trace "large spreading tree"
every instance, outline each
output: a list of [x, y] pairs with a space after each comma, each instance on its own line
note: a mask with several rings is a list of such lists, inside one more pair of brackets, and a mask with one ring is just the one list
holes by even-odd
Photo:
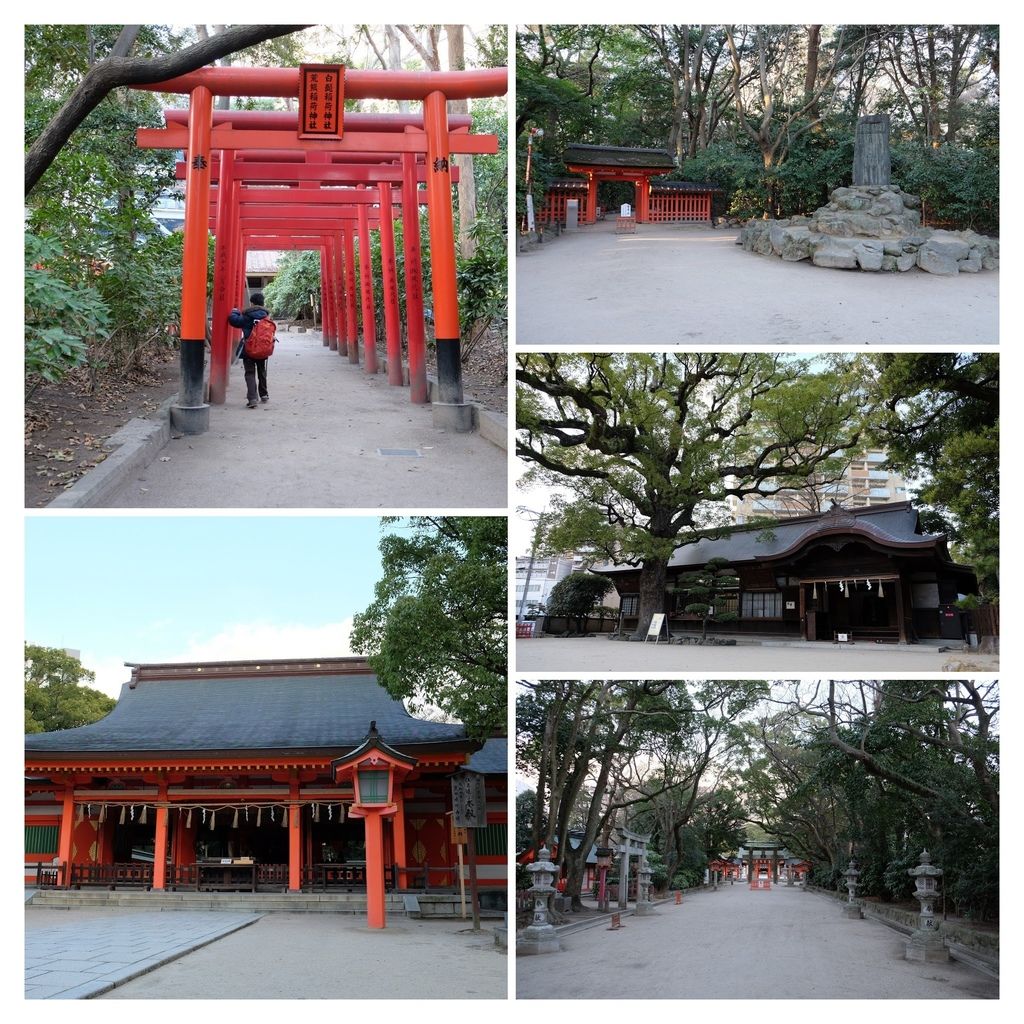
[[722, 533], [725, 504], [729, 496], [766, 495], [804, 483], [817, 467], [858, 442], [866, 403], [853, 373], [840, 366], [815, 369], [809, 361], [777, 354], [686, 353], [628, 354], [524, 353], [517, 355], [517, 455], [533, 465], [527, 478], [559, 488], [547, 542], [555, 550], [595, 549], [615, 564], [639, 567], [639, 635], [645, 635], [652, 615], [663, 610], [668, 561], [677, 547]]

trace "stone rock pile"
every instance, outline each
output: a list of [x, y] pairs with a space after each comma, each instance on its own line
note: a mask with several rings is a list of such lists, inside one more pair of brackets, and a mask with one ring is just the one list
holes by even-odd
[[738, 243], [747, 251], [763, 255], [774, 255], [793, 262], [809, 259], [816, 266], [867, 271], [902, 272], [917, 268], [932, 274], [951, 275], [999, 269], [999, 241], [970, 231], [951, 231], [921, 227], [920, 198], [904, 192], [896, 185], [856, 185], [833, 190], [829, 203], [809, 216], [776, 220], [751, 220], [742, 228]]

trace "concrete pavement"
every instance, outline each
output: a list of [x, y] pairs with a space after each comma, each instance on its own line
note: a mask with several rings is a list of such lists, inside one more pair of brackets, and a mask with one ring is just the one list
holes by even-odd
[[998, 343], [999, 272], [940, 277], [916, 270], [892, 274], [832, 270], [746, 253], [735, 242], [739, 231], [678, 224], [639, 225], [636, 234], [616, 235], [613, 219], [552, 240], [516, 257], [517, 344], [584, 346], [603, 342], [624, 347], [681, 343], [737, 343], [748, 347], [838, 343], [877, 344], [973, 345]]
[[517, 959], [517, 999], [746, 999], [998, 999], [998, 983], [957, 963], [927, 964], [903, 960], [904, 938], [876, 920], [847, 920], [833, 899], [785, 886], [753, 891], [738, 883], [684, 897], [682, 905], [662, 904], [651, 917], [626, 917], [622, 930], [590, 929], [563, 936], [561, 952]]
[[549, 671], [572, 672], [629, 672], [752, 671], [758, 673], [775, 671], [794, 672], [801, 671], [841, 673], [931, 671], [962, 671], [961, 662], [970, 661], [971, 671], [998, 671], [998, 656], [947, 652], [924, 646], [897, 647], [892, 645], [858, 644], [850, 646], [813, 644], [784, 646], [741, 644], [733, 647], [684, 645], [613, 641], [596, 635], [588, 638], [567, 638], [545, 637], [517, 640], [515, 646], [516, 670], [522, 672]]
[[298, 999], [505, 999], [507, 987], [507, 955], [495, 948], [492, 931], [486, 927], [475, 936], [462, 921], [420, 920], [391, 916], [385, 930], [370, 930], [356, 917], [347, 915], [274, 913], [264, 916], [256, 924], [106, 993], [105, 999], [212, 999], [275, 998]]
[[367, 376], [365, 370], [326, 348], [318, 331], [304, 334], [285, 333], [268, 365], [269, 404], [247, 409], [241, 363], [232, 367], [226, 404], [212, 407], [208, 433], [186, 437], [173, 434], [149, 463], [126, 474], [125, 482], [102, 500], [97, 508], [504, 508], [507, 503], [507, 454], [477, 433], [457, 434], [433, 427], [430, 406], [410, 404], [408, 388], [388, 386], [386, 375]]
[[49, 910], [27, 906], [26, 911], [25, 961], [25, 998], [30, 999], [70, 998], [91, 998], [113, 987], [224, 936], [253, 924], [261, 915], [248, 913], [219, 913], [188, 911], [169, 913], [142, 911], [73, 911]]

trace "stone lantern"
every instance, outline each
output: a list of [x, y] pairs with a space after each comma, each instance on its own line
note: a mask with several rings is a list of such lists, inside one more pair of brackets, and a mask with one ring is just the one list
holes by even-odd
[[931, 864], [931, 857], [927, 850], [922, 850], [918, 867], [908, 869], [908, 874], [915, 879], [915, 895], [921, 906], [918, 928], [912, 933], [906, 945], [905, 959], [932, 962], [945, 962], [951, 959], [938, 930], [933, 911], [934, 904], [939, 895], [938, 880], [944, 872]]
[[529, 865], [527, 869], [531, 876], [532, 883], [529, 890], [534, 902], [532, 923], [524, 929], [517, 943], [517, 954], [524, 955], [557, 952], [560, 948], [558, 936], [548, 917], [548, 899], [555, 891], [553, 884], [557, 868], [551, 863], [550, 852], [545, 845], [538, 853], [536, 861]]
[[637, 916], [646, 916], [652, 914], [654, 910], [654, 906], [650, 899], [652, 873], [645, 854], [641, 858], [637, 870], [637, 879], [638, 897], [635, 912]]
[[843, 874], [846, 879], [848, 898], [843, 910], [844, 916], [851, 919], [861, 919], [863, 915], [859, 902], [855, 899], [856, 890], [860, 873], [851, 858], [847, 869]]

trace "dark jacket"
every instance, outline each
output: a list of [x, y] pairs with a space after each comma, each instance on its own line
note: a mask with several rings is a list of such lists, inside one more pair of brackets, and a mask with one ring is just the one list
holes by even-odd
[[256, 321], [269, 316], [269, 312], [265, 307], [257, 306], [252, 306], [240, 311], [234, 309], [229, 313], [228, 322], [234, 327], [242, 329], [244, 335], [236, 348], [235, 358], [241, 358], [245, 343], [248, 338]]

